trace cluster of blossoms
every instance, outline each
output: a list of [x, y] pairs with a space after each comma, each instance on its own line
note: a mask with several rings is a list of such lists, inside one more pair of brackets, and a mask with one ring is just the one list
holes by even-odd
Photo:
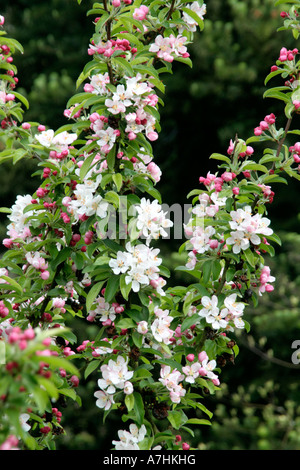
[[105, 41], [101, 40], [96, 44], [94, 40], [92, 40], [90, 46], [89, 44], [88, 53], [89, 55], [93, 55], [97, 54], [108, 58], [112, 56], [116, 51], [121, 51], [125, 53], [120, 55], [126, 58], [126, 53], [134, 54], [137, 48], [131, 47], [130, 42], [126, 39], [112, 39]]
[[272, 203], [274, 198], [275, 193], [272, 190], [271, 186], [263, 184], [258, 184], [258, 186], [262, 189], [263, 195], [264, 199], [265, 197], [266, 202]]
[[[156, 107], [158, 100], [158, 96], [153, 91], [153, 85], [150, 81], [145, 79], [141, 73], [137, 73], [134, 77], [123, 76], [123, 83], [118, 83], [112, 93], [106, 86], [109, 82], [109, 78], [107, 74], [97, 74], [90, 78], [90, 84], [85, 85], [85, 91], [100, 95], [106, 95], [105, 104], [108, 113], [118, 118], [124, 118], [126, 123], [124, 131], [129, 140], [134, 140], [139, 133], [145, 133], [146, 137], [151, 141], [155, 141], [159, 136], [155, 130], [156, 120], [150, 111], [151, 107]], [[92, 122], [91, 127], [94, 133], [92, 137], [97, 140], [97, 143], [104, 154], [109, 152], [120, 135], [120, 129], [109, 126], [109, 119], [105, 116], [98, 116], [95, 112], [89, 117]]]
[[187, 38], [179, 34], [176, 38], [172, 33], [169, 37], [164, 37], [161, 35], [157, 36], [154, 43], [150, 45], [149, 51], [155, 53], [156, 53], [157, 57], [167, 62], [173, 62], [174, 58], [175, 57], [189, 58], [189, 53], [187, 52], [187, 48], [184, 44], [187, 42]]
[[181, 372], [176, 369], [171, 369], [171, 367], [167, 365], [162, 365], [160, 372], [160, 376], [159, 381], [166, 387], [169, 392], [170, 398], [173, 403], [180, 403], [181, 398], [185, 396], [186, 392], [181, 382], [184, 380], [185, 376]]
[[140, 450], [138, 443], [142, 441], [146, 437], [147, 431], [145, 425], [142, 425], [139, 429], [133, 422], [129, 426], [129, 431], [123, 430], [119, 430], [118, 433], [119, 441], [112, 441], [112, 443], [115, 447], [115, 450]]
[[[300, 142], [296, 142], [294, 145], [289, 147], [289, 151], [292, 153], [292, 157], [293, 157], [295, 163], [300, 164]], [[298, 169], [299, 167], [300, 165], [298, 165]]]
[[127, 242], [125, 251], [118, 251], [116, 259], [110, 259], [109, 264], [115, 274], [121, 274], [126, 273], [125, 281], [127, 285], [130, 284], [134, 292], [138, 292], [142, 286], [146, 286], [150, 284], [158, 284], [156, 288], [157, 290], [162, 287], [159, 272], [159, 266], [163, 260], [157, 256], [160, 250], [158, 249], [154, 249], [143, 244], [138, 244], [133, 246], [130, 242]]
[[189, 262], [191, 263], [191, 267], [193, 267], [196, 260], [196, 253], [200, 253], [202, 254], [206, 252], [211, 249], [217, 248], [219, 243], [217, 239], [212, 239], [213, 235], [215, 235], [216, 231], [213, 226], [208, 226], [204, 228], [199, 226], [197, 226], [192, 229], [189, 227], [185, 229], [186, 233], [191, 234], [190, 244], [191, 242], [193, 249], [191, 253]]
[[166, 212], [163, 212], [162, 207], [157, 200], [151, 201], [145, 198], [142, 198], [140, 204], [135, 206], [138, 213], [136, 225], [137, 229], [141, 231], [142, 236], [146, 237], [146, 243], [148, 246], [152, 239], [157, 240], [160, 236], [165, 237], [169, 236], [165, 229], [167, 229], [173, 226], [173, 223], [170, 219], [166, 218]]
[[33, 340], [36, 336], [35, 332], [32, 328], [28, 328], [24, 331], [20, 329], [22, 328], [16, 327], [12, 327], [8, 326], [5, 330], [4, 340], [5, 338], [9, 344], [16, 344], [22, 350], [26, 348], [28, 344], [28, 341]]
[[299, 52], [297, 48], [292, 49], [294, 50], [289, 50], [285, 47], [282, 47], [280, 51], [280, 54], [278, 60], [282, 62], [290, 61], [294, 61], [295, 57], [298, 53]]
[[[1, 300], [0, 303], [0, 318], [4, 318], [9, 315], [9, 308], [5, 305], [4, 301]], [[1, 335], [1, 329], [0, 331], [0, 337]]]
[[105, 298], [99, 295], [95, 300], [91, 309], [88, 313], [87, 320], [93, 322], [97, 316], [100, 316], [99, 320], [102, 322], [103, 326], [110, 326], [116, 318], [116, 316], [124, 311], [124, 306], [116, 302], [110, 303], [105, 301]]
[[230, 237], [227, 238], [226, 243], [228, 245], [232, 245], [232, 250], [234, 254], [240, 253], [241, 250], [245, 250], [250, 247], [250, 243], [257, 246], [261, 243], [260, 235], [267, 236], [272, 234], [273, 230], [269, 228], [270, 220], [258, 213], [253, 216], [251, 206], [246, 206], [242, 209], [238, 209], [229, 213], [232, 219], [229, 223], [232, 230], [230, 233]]
[[11, 208], [11, 213], [7, 216], [10, 222], [7, 228], [7, 234], [9, 238], [5, 238], [3, 241], [4, 246], [8, 247], [12, 245], [15, 239], [28, 239], [31, 235], [29, 221], [25, 220], [34, 215], [34, 211], [31, 210], [24, 213], [24, 209], [31, 204], [32, 199], [31, 195], [28, 194], [24, 196], [18, 195], [15, 202]]
[[219, 301], [217, 296], [213, 295], [211, 298], [207, 296], [203, 296], [201, 300], [202, 308], [200, 309], [199, 314], [200, 317], [204, 317], [207, 323], [215, 330], [223, 329], [233, 331], [232, 324], [237, 328], [244, 328], [244, 322], [241, 318], [244, 312], [245, 304], [237, 301], [237, 294], [233, 293], [224, 299], [224, 308], [220, 309], [218, 305]]
[[11, 435], [1, 444], [0, 449], [1, 450], [10, 450], [8, 451], [15, 450], [19, 450], [18, 444], [19, 446], [19, 441], [17, 437], [13, 435]]
[[[154, 312], [156, 318], [151, 325], [151, 331], [154, 338], [157, 342], [166, 344], [167, 345], [171, 344], [172, 339], [174, 334], [173, 330], [169, 328], [172, 321], [173, 321], [173, 317], [170, 316], [168, 310], [163, 310], [159, 307], [155, 307]], [[141, 329], [141, 324], [140, 327]]]
[[[285, 72], [283, 76], [284, 78], [288, 77], [289, 78], [285, 81], [285, 85], [293, 90], [298, 87], [298, 83], [296, 70], [297, 64], [297, 56], [299, 52], [298, 48], [290, 49], [285, 48], [287, 47], [282, 47], [280, 51], [276, 65], [271, 65], [271, 73], [276, 72]], [[294, 103], [296, 109], [300, 108], [299, 107], [299, 100], [293, 100], [293, 105]]]
[[101, 368], [102, 378], [98, 380], [98, 385], [100, 390], [95, 392], [94, 395], [97, 399], [96, 404], [99, 408], [103, 408], [106, 410], [110, 409], [110, 408], [114, 402], [114, 398], [113, 396], [116, 392], [117, 389], [121, 389], [126, 395], [130, 395], [133, 391], [133, 386], [130, 380], [133, 376], [133, 371], [128, 370], [127, 364], [129, 359], [125, 360], [123, 356], [119, 356], [116, 361], [110, 359], [107, 364], [102, 365]]
[[192, 210], [192, 212], [195, 216], [199, 218], [210, 217], [214, 217], [219, 210], [220, 207], [226, 205], [226, 198], [220, 198], [218, 192], [214, 192], [209, 195], [207, 193], [203, 193], [199, 195], [199, 204], [196, 204]]
[[254, 130], [254, 134], [255, 136], [259, 136], [266, 132], [268, 130], [270, 130], [271, 126], [275, 124], [276, 119], [275, 115], [272, 113], [270, 114], [265, 116], [263, 120], [261, 121], [259, 126], [257, 126]]
[[95, 180], [87, 178], [81, 183], [76, 184], [76, 188], [73, 193], [73, 197], [67, 196], [63, 199], [63, 203], [67, 209], [68, 214], [74, 217], [76, 221], [80, 220], [83, 221], [95, 214], [101, 219], [105, 218], [107, 215], [108, 206], [109, 206], [108, 202], [104, 201], [101, 195], [97, 193], [97, 189], [101, 181], [102, 176], [100, 173]]
[[[144, 153], [137, 153], [137, 157], [132, 157], [131, 159], [135, 171], [140, 174], [149, 174], [151, 177], [155, 182], [156, 183], [160, 181], [161, 175], [162, 173], [158, 165], [153, 161], [153, 157]], [[121, 155], [120, 154], [120, 158], [124, 159], [124, 160], [128, 158]], [[144, 151], [144, 148], [141, 148], [141, 151]]]
[[260, 281], [259, 289], [259, 293], [260, 295], [265, 292], [270, 292], [274, 290], [274, 285], [273, 287], [270, 283], [274, 282], [276, 279], [275, 277], [271, 275], [269, 266], [264, 266], [261, 271], [260, 277], [259, 281]]
[[[206, 176], [200, 176], [199, 178], [199, 182], [206, 186], [206, 188], [210, 191], [218, 193], [222, 191], [223, 186], [225, 182], [229, 182], [233, 181], [236, 177], [235, 173], [229, 171], [225, 171], [224, 173], [219, 176], [216, 175], [209, 172], [208, 172]], [[216, 198], [219, 197], [217, 196], [219, 195], [212, 196]], [[223, 205], [221, 204], [219, 203], [219, 205]]]
[[110, 151], [113, 147], [115, 143], [117, 138], [120, 134], [120, 131], [111, 127], [111, 126], [107, 125], [108, 121], [108, 118], [104, 116], [101, 116], [97, 113], [93, 113], [90, 117], [91, 124], [90, 127], [93, 132], [92, 138], [96, 140], [100, 150], [101, 154], [105, 157]]
[[149, 8], [147, 6], [143, 5], [142, 4], [139, 8], [135, 8], [134, 12], [133, 13], [133, 18], [137, 20], [142, 21], [146, 19], [149, 12]]
[[206, 377], [212, 381], [214, 385], [218, 386], [220, 383], [218, 376], [213, 372], [217, 365], [215, 360], [209, 360], [206, 352], [204, 350], [198, 354], [198, 360], [195, 361], [195, 354], [189, 354], [186, 359], [192, 364], [188, 364], [182, 368], [182, 371], [185, 376], [185, 381], [189, 383], [194, 384], [198, 377]]
[[[222, 235], [220, 236], [212, 225], [205, 226], [204, 219], [207, 217], [212, 218], [216, 215], [220, 208], [226, 204], [226, 198], [221, 198], [218, 191], [213, 191], [210, 195], [203, 193], [199, 195], [199, 203], [194, 206], [192, 210], [192, 216], [189, 221], [184, 227], [185, 234], [189, 241], [192, 250], [188, 254], [188, 260], [185, 266], [189, 269], [193, 269], [195, 267], [197, 260], [197, 254], [201, 254], [218, 249], [222, 240]], [[215, 178], [210, 178], [210, 173], [207, 178], [204, 179], [204, 184], [208, 184], [210, 186], [215, 183]]]
[[[198, 23], [188, 14], [185, 10], [182, 14], [182, 19], [184, 23], [184, 27], [183, 25], [179, 25], [178, 28], [179, 32], [186, 30], [191, 32], [195, 32], [198, 26]], [[206, 15], [206, 5], [204, 2], [201, 6], [198, 2], [199, 1], [195, 1], [190, 4], [186, 4], [186, 8], [192, 12], [194, 12], [202, 21], [204, 18], [205, 13]]]
[[69, 153], [68, 149], [71, 144], [77, 139], [77, 134], [73, 133], [71, 134], [66, 131], [61, 132], [56, 135], [53, 129], [49, 129], [47, 130], [43, 130], [38, 134], [35, 135], [35, 139], [44, 147], [49, 148], [55, 148], [50, 153], [50, 157], [54, 159], [58, 159], [59, 160], [65, 158]]
[[0, 102], [2, 102], [4, 104], [10, 101], [14, 101], [15, 99], [15, 95], [11, 93], [7, 93], [4, 91], [0, 91]]
[[108, 93], [108, 88], [107, 90], [106, 85], [110, 83], [110, 81], [108, 73], [107, 72], [103, 74], [99, 73], [95, 74], [90, 77], [90, 83], [85, 84], [84, 87], [84, 91], [88, 93], [91, 93], [102, 96]]
[[190, 353], [187, 357], [187, 361], [190, 363], [182, 367], [182, 372], [176, 369], [172, 369], [169, 365], [162, 365], [160, 372], [160, 376], [159, 381], [168, 389], [171, 402], [177, 404], [181, 402], [181, 398], [185, 396], [187, 392], [183, 385], [183, 381], [189, 384], [195, 384], [197, 379], [197, 378], [204, 377], [211, 380], [214, 385], [218, 386], [220, 383], [218, 376], [213, 371], [217, 365], [215, 360], [209, 360], [207, 353], [203, 351], [198, 354], [198, 360], [195, 360], [195, 355]]
[[[37, 253], [32, 253], [28, 252], [25, 256], [27, 262], [37, 270], [40, 271], [40, 275], [43, 280], [44, 280], [48, 279], [50, 274], [48, 270], [48, 263], [45, 259], [44, 257], [40, 256], [40, 254], [36, 252]], [[25, 265], [24, 270], [26, 267]]]

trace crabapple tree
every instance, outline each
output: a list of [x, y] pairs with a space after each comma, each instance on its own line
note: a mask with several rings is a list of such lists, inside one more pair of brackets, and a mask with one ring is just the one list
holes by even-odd
[[[77, 387], [81, 378], [95, 377], [94, 395], [95, 407], [107, 422], [113, 412], [120, 416], [120, 429], [112, 443], [114, 450], [189, 449], [191, 445], [181, 435], [193, 437], [195, 426], [209, 425], [213, 417], [205, 402], [205, 395], [214, 393], [221, 383], [221, 365], [238, 354], [235, 332], [251, 328], [243, 316], [248, 303], [257, 305], [260, 297], [273, 290], [275, 278], [265, 262], [265, 255], [275, 255], [274, 245], [281, 242], [271, 227], [267, 209], [275, 196], [273, 185], [288, 182], [284, 176], [299, 179], [300, 143], [296, 139], [300, 131], [292, 128], [300, 109], [298, 50], [282, 48], [266, 79], [266, 85], [276, 74], [283, 80], [281, 85], [267, 90], [264, 96], [283, 101], [286, 126], [278, 129], [277, 117], [272, 113], [263, 117], [247, 140], [235, 135], [225, 146], [224, 154], [214, 153], [211, 158], [219, 161], [217, 172], [199, 176], [199, 187], [189, 193], [190, 204], [187, 220], [182, 221], [185, 239], [179, 248], [186, 261], [175, 269], [189, 273], [195, 281], [187, 286], [167, 286], [170, 273], [163, 263], [157, 240], [169, 237], [175, 224], [164, 206], [156, 184], [164, 179], [153, 155], [152, 143], [158, 139], [160, 130], [159, 106], [163, 104], [165, 87], [162, 76], [171, 72], [174, 60], [192, 67], [188, 49], [196, 31], [204, 28], [206, 5], [201, 1], [170, 0], [102, 0], [86, 13], [93, 18], [95, 32], [87, 47], [88, 61], [77, 81], [78, 92], [70, 98], [65, 110], [66, 124], [56, 130], [47, 128], [44, 123], [24, 121], [24, 111], [29, 105], [25, 97], [17, 91], [17, 70], [13, 63], [13, 53], [24, 51], [18, 41], [6, 37], [4, 17], [0, 16], [0, 67], [2, 71], [0, 89], [1, 140], [6, 148], [0, 152], [0, 163], [10, 161], [14, 165], [22, 159], [35, 159], [41, 183], [33, 194], [19, 195], [11, 208], [0, 208], [8, 216], [7, 235], [2, 244], [6, 249], [0, 261], [0, 449], [55, 449], [58, 436], [64, 433], [62, 404], [65, 400], [81, 405]], [[298, 11], [300, 2], [295, 0], [289, 11], [281, 13], [283, 28], [291, 30], [296, 39], [299, 33]], [[81, 322], [83, 331], [90, 322], [97, 326], [97, 335], [79, 343], [71, 325], [74, 318]], [[288, 135], [296, 140], [289, 148], [285, 143]]]

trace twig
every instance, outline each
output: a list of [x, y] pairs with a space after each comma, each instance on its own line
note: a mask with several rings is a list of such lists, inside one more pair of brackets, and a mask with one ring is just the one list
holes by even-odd
[[273, 357], [270, 356], [255, 346], [250, 346], [248, 342], [246, 342], [242, 341], [242, 344], [255, 354], [256, 354], [263, 359], [283, 367], [294, 369], [300, 369], [300, 365], [298, 365]]
[[[283, 145], [290, 127], [292, 121], [292, 117], [290, 117], [287, 122], [285, 127], [284, 134], [282, 138], [279, 143], [276, 154], [277, 159], [278, 158]], [[275, 160], [272, 165], [272, 170], [276, 169], [275, 168]]]

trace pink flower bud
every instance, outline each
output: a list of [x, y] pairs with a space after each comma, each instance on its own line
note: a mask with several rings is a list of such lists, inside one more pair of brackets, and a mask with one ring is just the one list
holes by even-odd
[[158, 139], [158, 135], [157, 132], [152, 131], [147, 134], [147, 138], [151, 141], [156, 141]]
[[186, 358], [189, 362], [193, 362], [195, 357], [194, 354], [188, 354], [186, 357]]
[[198, 356], [198, 359], [201, 363], [203, 360], [207, 360], [208, 358], [207, 353], [205, 351], [201, 351], [203, 352], [200, 352]]
[[45, 280], [49, 279], [50, 275], [49, 271], [46, 270], [42, 272], [41, 273], [40, 275], [43, 280]]
[[256, 127], [254, 130], [254, 135], [256, 136], [260, 136], [262, 133], [262, 129], [260, 127]]
[[261, 121], [260, 123], [260, 127], [263, 131], [268, 129], [269, 125], [266, 121]]
[[77, 376], [73, 375], [70, 379], [71, 383], [72, 383], [73, 387], [78, 387], [79, 383], [79, 378]]
[[24, 331], [24, 335], [26, 339], [30, 340], [34, 339], [35, 335], [35, 333], [33, 329], [34, 328], [29, 328]]
[[48, 434], [51, 430], [52, 429], [48, 426], [43, 426], [45, 427], [40, 428], [40, 432], [43, 434]]
[[217, 240], [213, 239], [215, 240], [210, 240], [209, 243], [209, 245], [211, 249], [214, 249], [218, 248], [219, 244], [218, 240]]
[[295, 107], [295, 109], [298, 109], [300, 106], [300, 101], [299, 100], [295, 100], [294, 99], [293, 104]]

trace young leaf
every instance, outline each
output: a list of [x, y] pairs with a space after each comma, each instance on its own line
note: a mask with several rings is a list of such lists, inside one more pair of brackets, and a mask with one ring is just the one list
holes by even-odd
[[112, 275], [108, 280], [105, 289], [105, 298], [106, 302], [110, 302], [112, 300], [119, 288], [120, 278], [120, 276], [116, 275]]

